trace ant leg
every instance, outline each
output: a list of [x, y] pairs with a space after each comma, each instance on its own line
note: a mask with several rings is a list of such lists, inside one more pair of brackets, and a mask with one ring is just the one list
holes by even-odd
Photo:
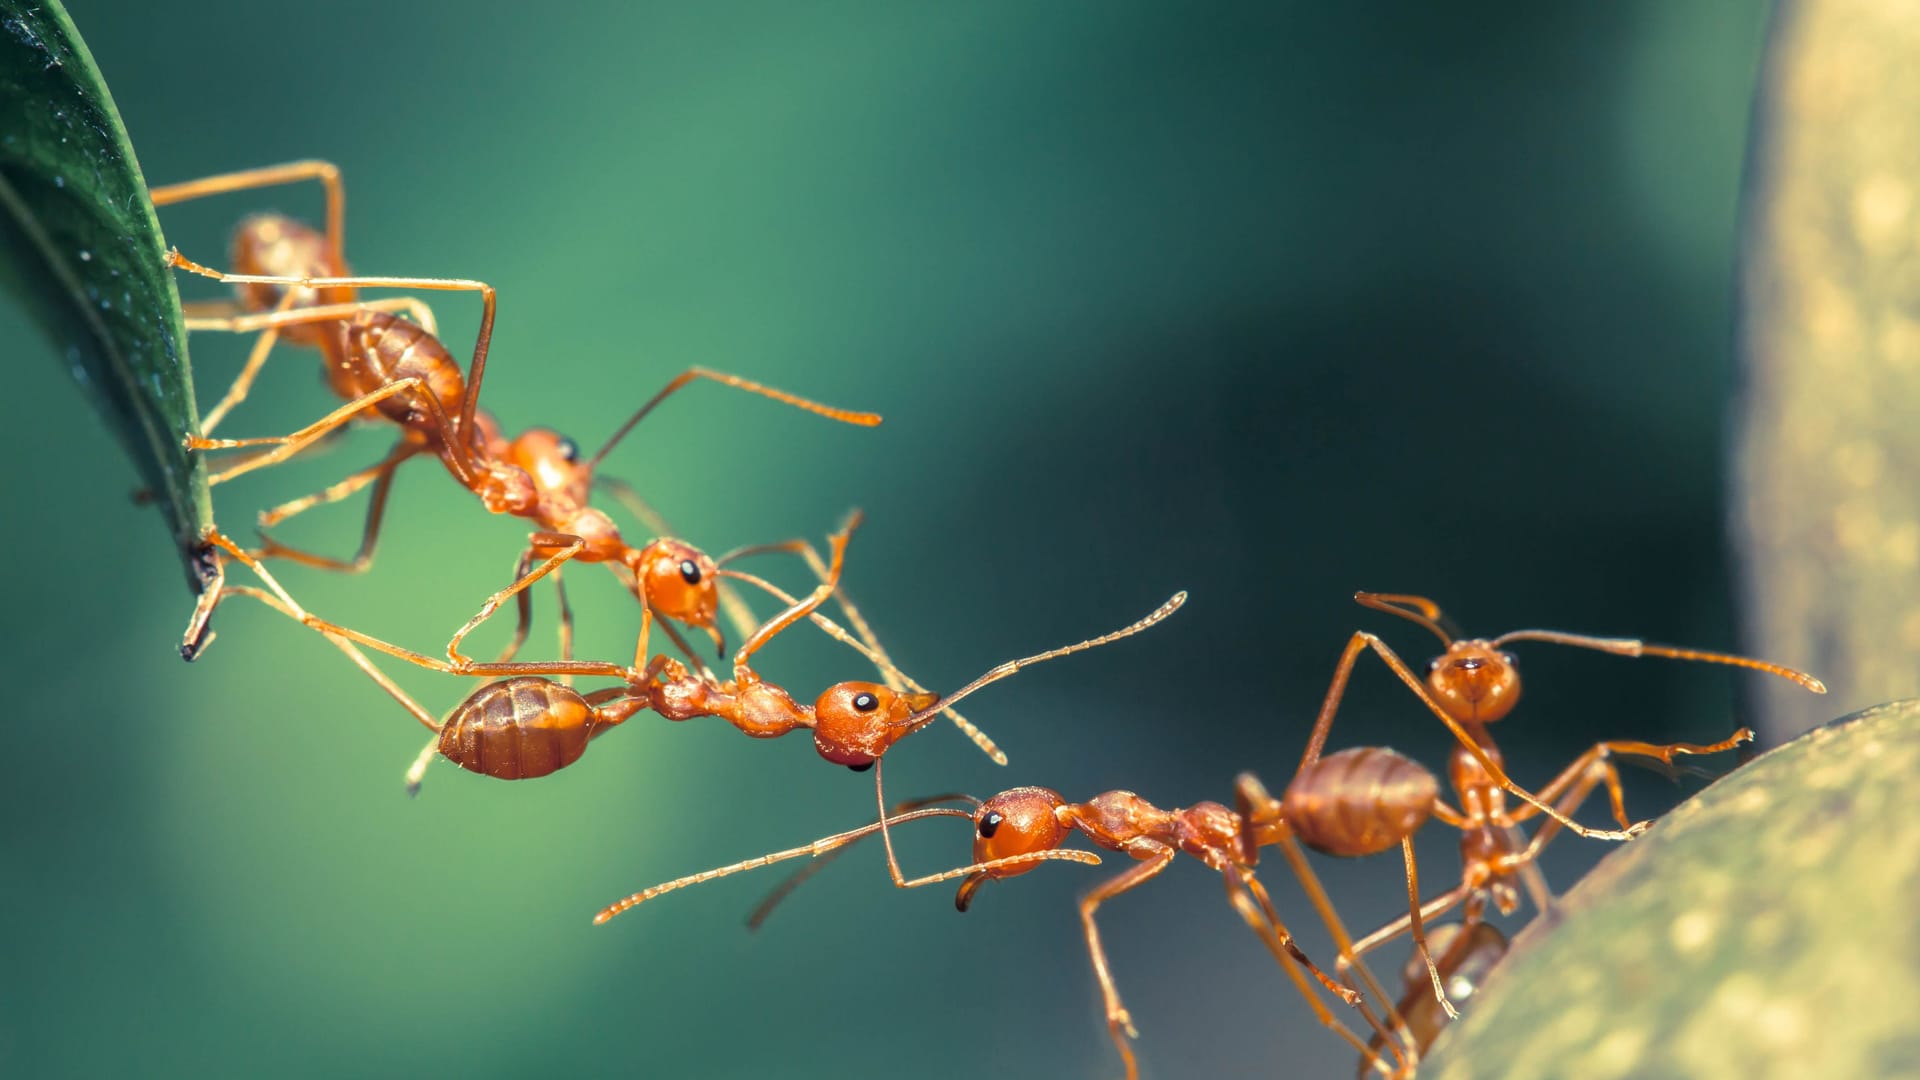
[[[1676, 756], [1721, 753], [1751, 742], [1755, 736], [1751, 729], [1741, 727], [1730, 738], [1711, 744], [1674, 743], [1661, 745], [1629, 740], [1603, 741], [1585, 751], [1559, 775], [1541, 789], [1542, 798], [1552, 799], [1570, 787], [1576, 788], [1582, 797], [1569, 806], [1563, 802], [1561, 807], [1570, 813], [1598, 781], [1604, 781], [1607, 787], [1611, 808], [1616, 819], [1624, 823], [1627, 818], [1617, 767], [1611, 764], [1610, 758], [1618, 754], [1629, 754], [1657, 759], [1670, 766]], [[1509, 820], [1517, 825], [1539, 812], [1530, 806], [1513, 811]], [[1557, 830], [1558, 822], [1542, 826], [1540, 833], [1548, 835]]]
[[1134, 888], [1162, 872], [1171, 862], [1175, 854], [1174, 849], [1150, 840], [1142, 840], [1128, 845], [1130, 855], [1135, 846], [1153, 852], [1143, 861], [1093, 889], [1078, 904], [1091, 963], [1102, 993], [1110, 1034], [1123, 1059], [1128, 1077], [1132, 1080], [1138, 1076], [1138, 1068], [1129, 1040], [1138, 1037], [1138, 1032], [1118, 993], [1100, 937], [1095, 919], [1098, 907], [1104, 902]]
[[458, 669], [464, 671], [472, 669], [472, 661], [458, 652], [461, 641], [494, 613], [502, 602], [521, 593], [526, 588], [576, 556], [584, 549], [585, 541], [577, 536], [541, 532], [530, 536], [529, 550], [559, 548], [560, 550], [529, 572], [522, 574], [514, 583], [490, 596], [471, 619], [453, 635], [447, 646], [448, 661]]
[[877, 414], [841, 409], [825, 405], [737, 376], [701, 367], [692, 367], [673, 379], [621, 425], [584, 467], [590, 471], [647, 415], [670, 395], [697, 380], [704, 379], [763, 396], [833, 420], [861, 426], [876, 426], [883, 419]]
[[[228, 412], [246, 398], [254, 381], [277, 342], [279, 331], [274, 328], [263, 332], [255, 342], [244, 365], [219, 402], [202, 417], [200, 429], [202, 435], [210, 435]], [[286, 312], [292, 305], [298, 294], [288, 291], [274, 309], [276, 313]]]
[[[491, 338], [496, 308], [497, 292], [489, 283], [471, 279], [454, 279], [364, 276], [324, 277], [289, 277], [229, 274], [214, 270], [188, 260], [176, 250], [169, 250], [168, 261], [173, 266], [230, 284], [259, 284], [321, 288], [395, 288], [443, 291], [478, 291], [482, 299], [482, 318], [466, 380], [457, 429], [443, 424], [443, 431], [471, 431]], [[473, 463], [467, 440], [454, 438], [447, 440], [465, 470], [470, 471]]]
[[815, 610], [837, 588], [844, 561], [845, 550], [853, 532], [863, 520], [863, 514], [855, 509], [837, 531], [829, 536], [832, 556], [827, 575], [807, 598], [764, 623], [743, 643], [735, 656], [734, 662], [736, 670], [745, 666], [755, 652], [780, 633]]
[[[515, 657], [530, 635], [532, 617], [531, 594], [523, 590], [515, 594], [517, 614], [515, 627], [510, 642], [495, 659], [501, 662], [511, 661]], [[517, 557], [512, 577], [516, 580], [528, 573], [532, 565], [534, 551], [530, 546]]]
[[281, 462], [293, 456], [322, 437], [352, 420], [365, 409], [398, 394], [418, 391], [423, 400], [431, 397], [420, 378], [406, 378], [389, 383], [338, 408], [321, 419], [287, 436], [243, 439], [210, 439], [189, 435], [184, 441], [187, 449], [200, 451], [271, 445], [272, 450], [249, 458], [210, 477], [209, 485], [223, 483], [256, 469]]
[[[1366, 1061], [1383, 1073], [1390, 1074], [1376, 1053], [1341, 1023], [1313, 991], [1312, 984], [1302, 972], [1296, 956], [1299, 951], [1289, 935], [1266, 918], [1243, 886], [1250, 879], [1230, 862], [1223, 869], [1223, 878], [1230, 903], [1267, 948], [1306, 1001], [1320, 1023], [1345, 1041], [1362, 1055]], [[1368, 1010], [1366, 1016], [1397, 1059], [1404, 1062], [1394, 1040]]]
[[1319, 759], [1353, 668], [1361, 654], [1371, 649], [1389, 668], [1452, 733], [1496, 785], [1560, 822], [1562, 826], [1579, 835], [1595, 839], [1626, 840], [1644, 829], [1646, 823], [1635, 823], [1622, 830], [1595, 830], [1579, 825], [1534, 794], [1516, 784], [1467, 729], [1435, 700], [1422, 681], [1384, 641], [1364, 630], [1353, 634], [1343, 652], [1314, 727], [1300, 768], [1304, 770]]
[[340, 502], [379, 478], [381, 471], [396, 468], [401, 463], [423, 451], [419, 444], [404, 442], [397, 445], [388, 457], [318, 492], [278, 505], [260, 513], [256, 522], [262, 528], [272, 528], [317, 506]]
[[[1355, 941], [1352, 950], [1356, 965], [1362, 955], [1410, 931], [1414, 914], [1410, 911]], [[1468, 900], [1474, 889], [1465, 883], [1421, 905], [1417, 909], [1422, 923], [1435, 918]], [[1338, 965], [1344, 969], [1347, 962], [1343, 956]]]
[[171, 205], [214, 195], [311, 180], [319, 181], [326, 193], [326, 234], [330, 253], [337, 265], [344, 265], [344, 187], [338, 165], [323, 160], [307, 160], [216, 175], [186, 182], [152, 188], [148, 191], [154, 207]]
[[[346, 655], [366, 674], [425, 727], [437, 731], [440, 725], [430, 714], [400, 688], [350, 641], [330, 633], [322, 634]], [[244, 595], [256, 599], [299, 623], [304, 621], [303, 615], [289, 608], [270, 593], [250, 586], [232, 585], [224, 587], [228, 595]]]
[[[749, 916], [745, 924], [750, 931], [757, 931], [783, 901], [809, 879], [821, 871], [852, 845], [849, 844], [817, 857], [797, 871], [768, 894]], [[889, 810], [889, 817], [896, 818], [900, 815], [926, 807], [958, 802], [966, 802], [977, 808], [982, 802], [975, 797], [962, 792], [900, 800]]]
[[[374, 483], [359, 549], [350, 560], [340, 560], [313, 554], [283, 545], [262, 530], [262, 548], [255, 554], [262, 558], [282, 558], [312, 567], [349, 573], [361, 573], [370, 568], [394, 474], [398, 464], [413, 454], [413, 448], [407, 447], [404, 451], [321, 492], [275, 509], [270, 513], [288, 512], [273, 520], [280, 520], [322, 501], [334, 501], [365, 485], [370, 477]], [[262, 520], [266, 525], [268, 515], [263, 513]]]
[[241, 312], [230, 305], [218, 311], [199, 305], [183, 305], [183, 309], [192, 306], [195, 312], [185, 319], [185, 328], [190, 332], [204, 331], [242, 333], [274, 329], [289, 325], [319, 322], [345, 321], [364, 311], [403, 313], [429, 334], [438, 337], [437, 319], [425, 300], [413, 296], [402, 296], [313, 306], [286, 311], [279, 309], [262, 312]]

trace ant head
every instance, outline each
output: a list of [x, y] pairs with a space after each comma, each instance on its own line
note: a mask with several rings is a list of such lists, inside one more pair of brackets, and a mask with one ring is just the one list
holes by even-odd
[[504, 456], [513, 464], [528, 471], [544, 497], [562, 496], [577, 505], [588, 505], [591, 494], [591, 468], [583, 461], [579, 445], [569, 438], [549, 428], [532, 428], [522, 433], [508, 445]]
[[520, 515], [528, 513], [536, 504], [539, 498], [534, 481], [527, 471], [515, 465], [493, 461], [487, 462], [476, 479], [476, 493], [490, 512]]
[[819, 696], [814, 704], [816, 750], [825, 760], [861, 771], [871, 767], [897, 739], [917, 729], [906, 723], [915, 712], [932, 707], [939, 699], [937, 694], [904, 694], [875, 683], [852, 681], [833, 685]]
[[1500, 720], [1508, 714], [1520, 698], [1521, 684], [1515, 657], [1484, 640], [1464, 640], [1451, 642], [1446, 653], [1430, 662], [1426, 681], [1434, 697], [1449, 714], [1460, 721], [1485, 723]]
[[[973, 814], [975, 833], [973, 856], [974, 862], [985, 862], [1059, 848], [1071, 831], [1057, 813], [1066, 802], [1053, 790], [1036, 787], [1021, 787], [1000, 793], [980, 805]], [[1041, 864], [1036, 862], [979, 872], [969, 876], [962, 884], [956, 896], [956, 908], [966, 911], [977, 889], [989, 879], [1015, 876], [1029, 871]]]
[[718, 633], [715, 623], [718, 605], [718, 569], [713, 559], [699, 549], [682, 541], [671, 539], [657, 539], [631, 555], [631, 565], [642, 600], [662, 616]]

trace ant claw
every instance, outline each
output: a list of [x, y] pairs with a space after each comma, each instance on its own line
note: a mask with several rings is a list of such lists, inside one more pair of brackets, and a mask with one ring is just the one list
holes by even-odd
[[1652, 823], [1650, 820], [1642, 820], [1628, 825], [1625, 831], [1627, 837], [1632, 838], [1637, 837], [1648, 830]]

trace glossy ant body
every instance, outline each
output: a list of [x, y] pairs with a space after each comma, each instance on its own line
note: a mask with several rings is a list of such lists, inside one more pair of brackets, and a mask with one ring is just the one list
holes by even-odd
[[1653, 656], [1726, 665], [1761, 671], [1794, 681], [1814, 693], [1826, 693], [1820, 680], [1777, 664], [1734, 655], [1653, 644], [1634, 639], [1593, 637], [1546, 630], [1519, 630], [1491, 639], [1458, 639], [1442, 626], [1447, 621], [1433, 601], [1418, 596], [1360, 592], [1354, 598], [1363, 606], [1393, 614], [1427, 628], [1441, 639], [1447, 652], [1431, 661], [1424, 681], [1380, 638], [1362, 630], [1354, 634], [1343, 651], [1302, 760], [1303, 770], [1319, 757], [1356, 660], [1370, 648], [1451, 732], [1459, 744], [1454, 757], [1466, 754], [1485, 775], [1486, 783], [1515, 796], [1576, 834], [1603, 839], [1625, 839], [1642, 831], [1647, 823], [1621, 820], [1621, 830], [1593, 830], [1577, 824], [1535, 793], [1517, 786], [1506, 774], [1487, 726], [1505, 717], [1519, 700], [1521, 685], [1516, 658], [1503, 647], [1518, 641], [1535, 641], [1579, 647], [1631, 657]]
[[[1048, 859], [1093, 863], [1095, 856], [1062, 846], [1077, 832], [1099, 847], [1131, 856], [1139, 863], [1082, 897], [1080, 911], [1088, 954], [1104, 1000], [1109, 1032], [1131, 1078], [1139, 1075], [1130, 1040], [1138, 1035], [1117, 990], [1095, 919], [1100, 905], [1158, 875], [1182, 852], [1222, 875], [1231, 904], [1278, 961], [1322, 1023], [1389, 1075], [1395, 1067], [1369, 1048], [1325, 1007], [1306, 976], [1357, 1009], [1395, 1059], [1403, 1063], [1413, 1041], [1391, 1009], [1391, 1000], [1354, 953], [1354, 945], [1301, 849], [1301, 844], [1340, 855], [1367, 855], [1388, 849], [1417, 827], [1438, 786], [1430, 773], [1417, 763], [1384, 749], [1329, 754], [1320, 769], [1301, 774], [1282, 799], [1275, 799], [1250, 772], [1236, 781], [1236, 807], [1208, 801], [1180, 809], [1161, 809], [1130, 791], [1109, 791], [1077, 804], [1041, 786], [1009, 789], [984, 801], [953, 795], [884, 808], [880, 822], [815, 842], [655, 886], [610, 905], [594, 917], [598, 924], [663, 893], [787, 859], [828, 855], [865, 836], [879, 832], [886, 846], [889, 871], [897, 887], [909, 888], [961, 878], [955, 906], [965, 912], [985, 882], [1024, 874]], [[1384, 1019], [1368, 1007], [1363, 995], [1328, 976], [1298, 948], [1255, 873], [1261, 848], [1277, 845], [1333, 937], [1344, 964], [1358, 970], [1369, 993], [1389, 1010]], [[972, 864], [914, 880], [902, 875], [891, 841], [891, 826], [929, 816], [966, 816], [974, 827]], [[752, 917], [756, 926], [779, 900], [821, 864], [815, 863], [780, 888]], [[974, 810], [920, 809], [927, 801], [972, 801]]]
[[[944, 696], [923, 691], [885, 658], [815, 611], [837, 589], [847, 543], [860, 518], [856, 513], [831, 539], [832, 558], [817, 589], [799, 601], [754, 576], [727, 569], [719, 572], [766, 589], [790, 605], [751, 634], [735, 656], [733, 679], [722, 682], [662, 655], [645, 664], [650, 616], [644, 607], [633, 667], [604, 664], [510, 665], [517, 677], [483, 686], [439, 722], [368, 661], [354, 645], [365, 645], [439, 671], [453, 672], [453, 666], [302, 612], [275, 584], [273, 597], [247, 587], [230, 586], [228, 591], [256, 597], [325, 635], [436, 736], [408, 770], [409, 790], [416, 790], [432, 757], [441, 755], [468, 770], [508, 780], [545, 776], [576, 761], [593, 738], [646, 709], [675, 722], [703, 716], [720, 717], [753, 738], [773, 738], [804, 728], [812, 731], [817, 752], [826, 760], [865, 772], [896, 742], [945, 713], [988, 755], [1004, 765], [1005, 758], [986, 736], [951, 708], [961, 697], [1024, 666], [1132, 633], [1163, 617], [1185, 600], [1183, 593], [1147, 619], [1111, 636], [1002, 665], [958, 692]], [[761, 678], [749, 665], [753, 653], [803, 617], [812, 619], [835, 638], [859, 651], [909, 690], [860, 680], [831, 686], [810, 705], [799, 705], [784, 689]], [[624, 684], [584, 694], [540, 675], [617, 674]]]
[[[1627, 818], [1613, 755], [1637, 753], [1670, 763], [1676, 755], [1722, 752], [1751, 739], [1747, 729], [1709, 746], [1610, 741], [1592, 747], [1516, 812], [1505, 808], [1506, 781], [1490, 738], [1455, 748], [1448, 773], [1462, 808], [1447, 806], [1431, 770], [1387, 748], [1362, 747], [1321, 755], [1327, 729], [1359, 650], [1374, 646], [1398, 673], [1406, 666], [1371, 635], [1357, 635], [1338, 669], [1305, 757], [1282, 798], [1274, 799], [1251, 773], [1240, 776], [1236, 811], [1210, 802], [1182, 810], [1163, 810], [1126, 791], [1107, 792], [1084, 803], [1071, 803], [1047, 788], [1017, 788], [976, 805], [974, 866], [910, 883], [900, 873], [892, 851], [885, 800], [880, 823], [797, 849], [648, 889], [602, 911], [597, 922], [670, 890], [786, 858], [823, 854], [876, 830], [887, 840], [890, 874], [901, 887], [965, 877], [955, 902], [963, 911], [985, 881], [1026, 873], [1078, 831], [1099, 846], [1131, 855], [1142, 863], [1088, 894], [1080, 905], [1088, 949], [1106, 1003], [1109, 1028], [1132, 1077], [1136, 1070], [1128, 1039], [1134, 1030], [1112, 979], [1093, 916], [1100, 904], [1160, 873], [1182, 851], [1224, 874], [1234, 905], [1290, 971], [1299, 962], [1347, 1002], [1363, 1007], [1360, 996], [1336, 984], [1300, 954], [1252, 874], [1260, 847], [1278, 844], [1336, 938], [1340, 969], [1354, 968], [1378, 1001], [1389, 1001], [1358, 959], [1363, 952], [1410, 929], [1431, 985], [1430, 998], [1445, 1016], [1454, 1015], [1422, 922], [1464, 902], [1469, 936], [1476, 933], [1488, 901], [1505, 912], [1518, 906], [1518, 881], [1524, 881], [1540, 905], [1549, 899], [1533, 861], [1595, 787], [1604, 784], [1624, 834], [1638, 831]], [[1424, 700], [1452, 703], [1463, 715], [1443, 711], [1454, 727], [1484, 735], [1484, 723], [1505, 715], [1519, 695], [1518, 673], [1498, 644], [1524, 639], [1583, 645], [1629, 654], [1669, 655], [1756, 668], [1820, 689], [1819, 681], [1780, 666], [1734, 656], [1525, 630], [1490, 642], [1449, 642], [1449, 658], [1432, 664], [1433, 698], [1415, 682]], [[1333, 856], [1362, 857], [1401, 847], [1407, 879], [1409, 914], [1356, 943], [1346, 936], [1299, 849], [1300, 844]], [[1433, 817], [1462, 830], [1463, 869], [1461, 886], [1422, 905], [1411, 837]], [[1392, 1049], [1403, 1071], [1417, 1061], [1420, 1036], [1389, 1009], [1386, 1027], [1362, 1007], [1379, 1044], [1363, 1051], [1363, 1067], [1394, 1072], [1378, 1054], [1380, 1044]], [[1416, 598], [1362, 595], [1361, 602], [1401, 614], [1398, 603], [1423, 604], [1417, 620], [1438, 631], [1439, 609]], [[1518, 825], [1539, 812], [1551, 817], [1529, 843]], [[1357, 1046], [1358, 1040], [1309, 998], [1323, 1022]], [[1490, 692], [1479, 681], [1496, 675]]]
[[[459, 641], [500, 602], [571, 559], [617, 566], [640, 600], [662, 615], [706, 630], [725, 653], [712, 602], [676, 609], [648, 588], [663, 575], [682, 575], [694, 587], [713, 562], [679, 541], [659, 541], [638, 549], [627, 545], [611, 519], [588, 504], [595, 466], [621, 439], [667, 396], [698, 379], [715, 381], [847, 423], [870, 427], [881, 421], [875, 414], [832, 408], [732, 375], [695, 367], [676, 377], [626, 421], [593, 457], [581, 462], [578, 445], [548, 429], [535, 428], [510, 441], [477, 406], [492, 330], [497, 293], [485, 282], [463, 279], [350, 276], [344, 260], [344, 195], [337, 168], [324, 162], [307, 162], [233, 174], [157, 189], [156, 205], [304, 179], [318, 179], [327, 191], [327, 230], [323, 235], [278, 214], [248, 218], [235, 239], [236, 274], [220, 273], [169, 252], [172, 265], [241, 287], [241, 303], [253, 313], [192, 321], [194, 328], [265, 332], [232, 390], [208, 417], [216, 423], [246, 392], [278, 333], [320, 349], [330, 385], [348, 403], [290, 436], [254, 439], [187, 438], [188, 449], [267, 448], [209, 477], [216, 484], [289, 458], [358, 416], [381, 416], [403, 428], [403, 438], [384, 460], [325, 490], [267, 512], [262, 521], [269, 526], [319, 503], [335, 501], [371, 483], [375, 486], [359, 554], [349, 561], [314, 556], [269, 541], [259, 554], [332, 569], [363, 570], [370, 562], [394, 469], [412, 456], [431, 453], [491, 511], [529, 518], [542, 528], [531, 536], [515, 584], [497, 594], [447, 646], [450, 663], [470, 664], [458, 651]], [[480, 292], [484, 312], [467, 375], [427, 326], [401, 320], [384, 307], [424, 309], [416, 300], [367, 304], [356, 301], [358, 289], [376, 287]], [[205, 591], [183, 638], [182, 652], [191, 659], [204, 647], [206, 625], [219, 594], [217, 583]]]

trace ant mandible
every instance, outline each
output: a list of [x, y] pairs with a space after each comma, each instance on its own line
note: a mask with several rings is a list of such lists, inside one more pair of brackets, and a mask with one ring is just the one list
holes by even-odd
[[1447, 621], [1434, 601], [1411, 595], [1359, 592], [1354, 597], [1360, 605], [1404, 618], [1428, 629], [1441, 640], [1447, 652], [1431, 661], [1424, 681], [1383, 641], [1367, 631], [1356, 631], [1344, 649], [1303, 757], [1301, 769], [1311, 766], [1321, 753], [1354, 664], [1370, 648], [1454, 735], [1459, 744], [1454, 756], [1468, 755], [1492, 784], [1524, 801], [1578, 835], [1621, 841], [1645, 829], [1646, 822], [1622, 822], [1622, 830], [1595, 830], [1579, 825], [1544, 801], [1543, 797], [1516, 785], [1505, 773], [1487, 725], [1504, 718], [1519, 700], [1521, 685], [1516, 658], [1502, 647], [1513, 642], [1536, 641], [1590, 649], [1630, 657], [1655, 656], [1747, 668], [1789, 679], [1817, 694], [1827, 690], [1816, 678], [1777, 664], [1735, 655], [1647, 643], [1637, 639], [1596, 637], [1546, 630], [1516, 630], [1492, 639], [1458, 639], [1445, 628]]

